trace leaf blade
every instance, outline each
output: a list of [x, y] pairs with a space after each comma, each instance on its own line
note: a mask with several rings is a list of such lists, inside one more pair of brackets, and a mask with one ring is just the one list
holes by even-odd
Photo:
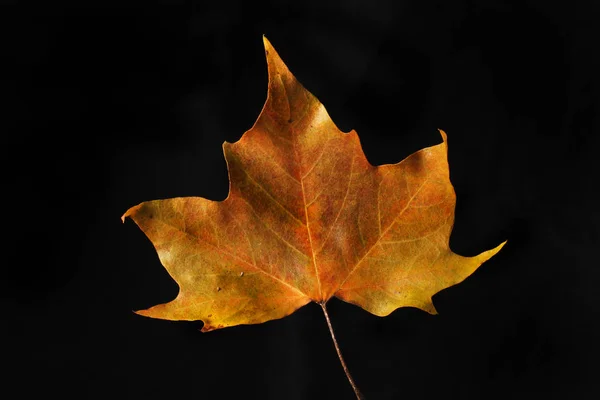
[[[200, 198], [176, 198], [164, 200], [158, 200], [142, 203], [129, 209], [123, 216], [132, 218], [153, 244], [163, 265], [180, 288], [178, 296], [170, 302], [136, 312], [149, 317], [172, 320], [203, 320], [204, 331], [236, 325], [260, 323], [286, 316], [310, 301], [309, 297], [274, 274], [254, 263], [251, 254], [251, 246], [231, 248], [230, 243], [244, 243], [247, 239], [243, 230], [238, 229], [239, 223], [231, 217], [224, 202], [214, 202]], [[226, 229], [214, 229], [213, 224], [223, 227], [229, 225]], [[232, 313], [239, 313], [235, 318], [231, 318]]]
[[263, 36], [269, 76], [267, 100], [255, 124], [236, 142], [222, 144], [230, 181], [228, 197], [221, 203], [198, 197], [178, 198], [145, 202], [128, 210], [121, 218], [131, 217], [153, 243], [162, 263], [181, 289], [173, 301], [137, 312], [154, 318], [204, 320], [204, 331], [241, 324], [259, 323], [287, 316], [310, 301], [323, 304], [334, 296], [359, 306], [376, 315], [387, 315], [399, 307], [411, 306], [435, 313], [430, 296], [463, 280], [500, 249], [504, 244], [474, 257], [461, 257], [449, 249], [456, 198], [449, 176], [446, 133], [441, 130], [442, 143], [418, 151], [396, 164], [373, 167], [366, 159], [356, 131], [345, 133], [337, 128], [318, 99], [302, 86], [290, 72], [268, 40]]

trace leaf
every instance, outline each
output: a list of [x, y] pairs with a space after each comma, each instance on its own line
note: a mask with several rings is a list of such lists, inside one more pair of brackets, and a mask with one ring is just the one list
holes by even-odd
[[196, 196], [144, 202], [129, 209], [122, 218], [131, 217], [153, 243], [162, 263], [179, 286], [179, 294], [173, 301], [137, 312], [142, 315], [169, 320], [203, 320], [203, 331], [243, 324], [255, 324], [284, 317], [311, 301], [323, 304], [333, 296], [357, 305], [378, 316], [386, 316], [399, 307], [416, 307], [435, 314], [431, 298], [437, 292], [462, 281], [499, 250], [504, 244], [473, 257], [463, 257], [450, 251], [449, 241], [454, 219], [455, 193], [449, 178], [446, 134], [440, 130], [443, 143], [417, 151], [398, 164], [373, 167], [366, 159], [355, 131], [344, 133], [337, 129], [322, 104], [296, 80], [267, 39], [264, 38], [269, 77], [267, 100], [257, 122], [236, 143], [223, 145], [230, 181], [229, 196], [223, 201], [212, 201]]

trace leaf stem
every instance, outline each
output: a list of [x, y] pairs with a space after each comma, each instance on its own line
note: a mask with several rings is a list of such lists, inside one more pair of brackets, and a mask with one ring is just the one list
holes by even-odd
[[337, 342], [331, 322], [327, 311], [325, 303], [319, 303], [324, 313], [331, 336], [341, 364], [350, 384], [351, 384], [353, 390], [358, 400], [364, 400], [364, 397], [358, 388], [351, 375], [343, 358], [341, 351]]

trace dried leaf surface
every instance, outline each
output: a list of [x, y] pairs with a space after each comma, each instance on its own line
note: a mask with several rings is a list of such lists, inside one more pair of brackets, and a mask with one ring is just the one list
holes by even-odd
[[162, 263], [181, 289], [173, 301], [137, 313], [151, 317], [174, 320], [203, 320], [205, 331], [241, 324], [254, 324], [284, 317], [310, 301], [325, 302], [333, 296], [357, 305], [376, 315], [385, 316], [400, 307], [413, 306], [435, 314], [431, 298], [437, 292], [462, 281], [499, 250], [504, 244], [474, 257], [463, 257], [450, 251], [449, 240], [454, 220], [455, 194], [449, 179], [446, 134], [441, 130], [442, 143], [416, 152], [397, 164], [374, 167], [366, 159], [355, 131], [343, 134], [333, 123], [323, 105], [295, 79], [269, 42], [264, 38], [269, 76], [267, 100], [257, 122], [235, 143], [224, 143], [223, 148], [229, 172], [230, 190], [225, 201], [213, 201], [198, 197], [177, 198], [144, 202], [129, 209], [123, 216], [132, 218], [154, 244]]

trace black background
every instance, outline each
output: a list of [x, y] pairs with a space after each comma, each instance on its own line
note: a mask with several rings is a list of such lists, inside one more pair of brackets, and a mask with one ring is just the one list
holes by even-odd
[[174, 299], [178, 288], [160, 264], [150, 242], [131, 221], [121, 224], [120, 217], [128, 207], [146, 200], [183, 196], [224, 199], [229, 189], [221, 142], [234, 142], [255, 122], [266, 97], [267, 74], [261, 35], [266, 34], [296, 77], [323, 102], [341, 130], [356, 129], [371, 164], [395, 163], [422, 147], [439, 143], [438, 127], [448, 132], [451, 176], [458, 198], [451, 248], [461, 255], [474, 255], [508, 239], [506, 247], [465, 281], [434, 296], [438, 316], [405, 307], [382, 319], [333, 298], [328, 307], [347, 363], [367, 399], [448, 398], [456, 399], [565, 398], [591, 399], [599, 394], [597, 302], [600, 215], [597, 207], [599, 107], [598, 1], [467, 1], [330, 2], [314, 1], [274, 2], [141, 2], [137, 5], [86, 2], [87, 6], [1, 6], [3, 211], [2, 313], [4, 388], [19, 390], [17, 398], [52, 395], [97, 399], [116, 398], [154, 399], [177, 398], [352, 399], [353, 394], [335, 354], [320, 307], [311, 303], [284, 319], [201, 334], [201, 322], [171, 322], [140, 317], [131, 311]]

